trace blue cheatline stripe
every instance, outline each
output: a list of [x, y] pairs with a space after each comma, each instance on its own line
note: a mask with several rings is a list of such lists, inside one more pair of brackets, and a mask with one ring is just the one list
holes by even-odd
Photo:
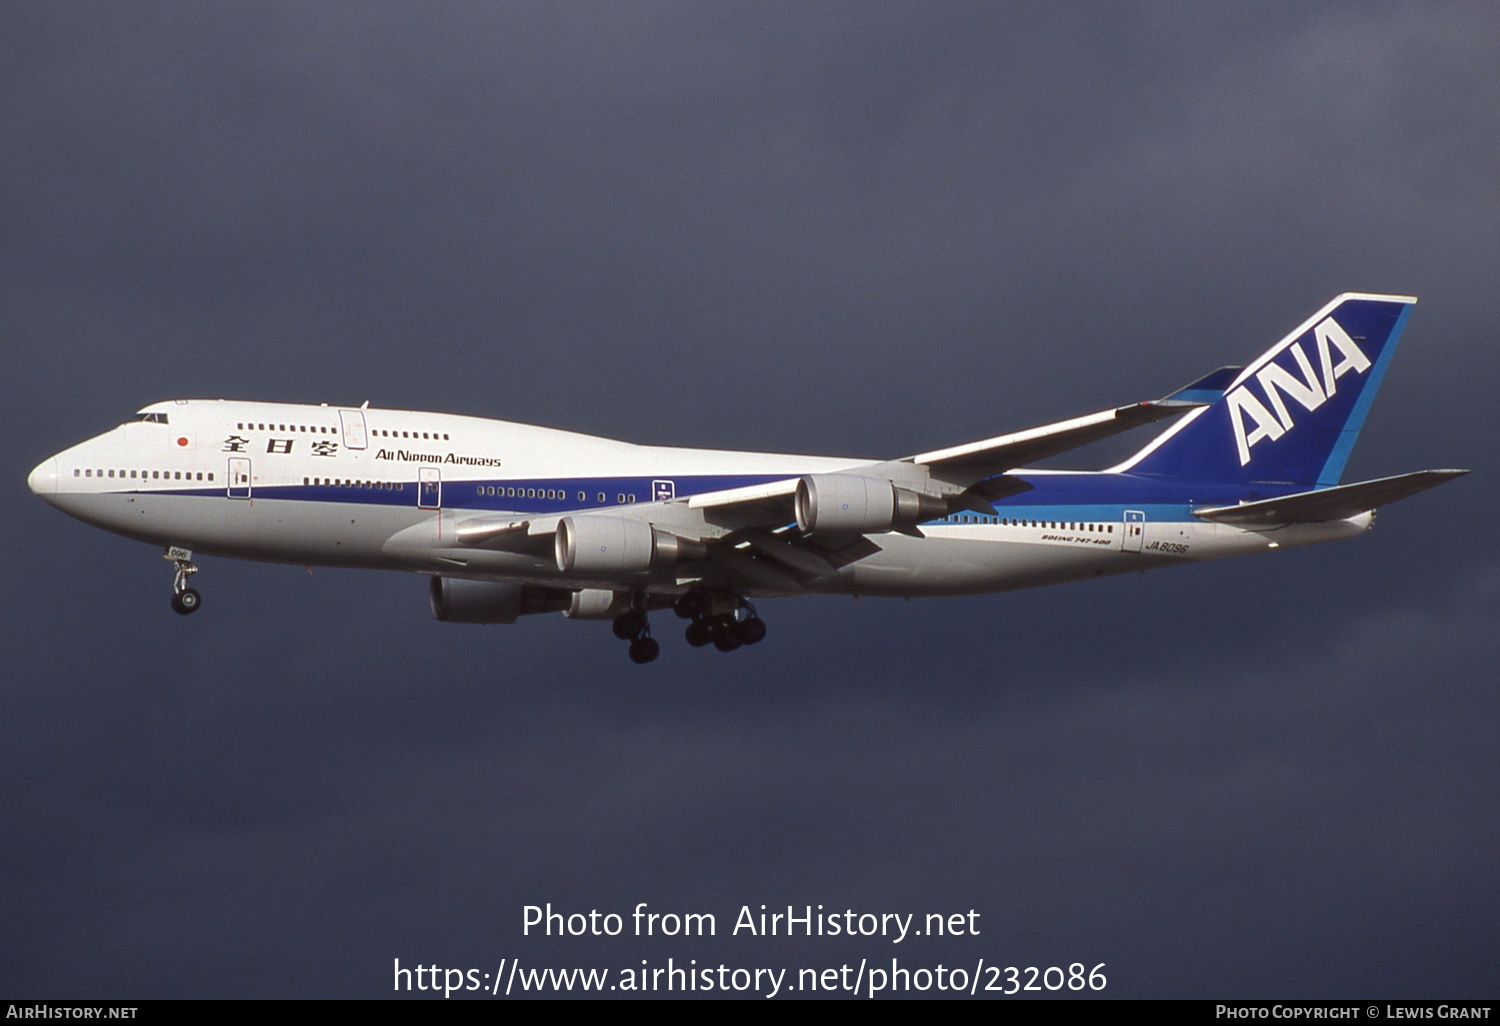
[[[1125, 509], [1143, 511], [1148, 522], [1198, 522], [1191, 514], [1191, 506], [1179, 504], [1151, 504], [1141, 503], [1132, 505], [1102, 504], [1057, 505], [1053, 504], [1016, 505], [1010, 504], [997, 505], [998, 516], [964, 511], [928, 522], [932, 524], [963, 523], [978, 523], [997, 524], [1005, 521], [1084, 522], [1115, 523], [1122, 522]], [[960, 518], [974, 518], [966, 521]]]
[[1328, 487], [1338, 483], [1369, 410], [1413, 308], [1413, 304], [1406, 304], [1399, 315], [1366, 382], [1341, 431], [1340, 435], [1316, 480], [1317, 487]]
[[[1143, 510], [1152, 521], [1191, 521], [1191, 508], [1273, 497], [1307, 489], [1302, 485], [1253, 485], [1205, 482], [1125, 473], [1084, 472], [1027, 475], [1024, 471], [1016, 474], [1033, 488], [995, 503], [999, 514], [982, 522], [1010, 519], [1111, 522], [1121, 520], [1123, 509]], [[652, 481], [672, 480], [675, 498], [786, 478], [782, 475], [716, 477], [505, 479], [450, 481], [441, 482], [441, 508], [457, 511], [494, 512], [521, 515], [550, 515], [622, 505], [634, 494], [636, 504], [653, 502]], [[251, 492], [251, 499], [418, 508], [418, 484], [412, 480], [379, 487], [325, 484], [256, 485]], [[226, 486], [218, 485], [209, 488], [132, 490], [126, 494], [179, 495], [225, 499]], [[505, 489], [564, 493], [560, 498], [498, 494]], [[956, 522], [943, 517], [932, 523]], [[496, 495], [484, 493], [494, 487]]]
[[[607, 506], [655, 501], [654, 482], [671, 481], [675, 498], [786, 479], [790, 474], [764, 474], [760, 475], [621, 477], [458, 480], [441, 480], [441, 503], [443, 509], [485, 511], [542, 515]], [[418, 482], [375, 482], [350, 478], [349, 484], [256, 484], [251, 490], [250, 499], [358, 504], [417, 508]], [[209, 488], [130, 490], [134, 493], [170, 496], [226, 497], [226, 485]], [[548, 498], [536, 495], [504, 495], [506, 488], [521, 492], [562, 492], [560, 497]], [[492, 487], [497, 494], [486, 494]]]

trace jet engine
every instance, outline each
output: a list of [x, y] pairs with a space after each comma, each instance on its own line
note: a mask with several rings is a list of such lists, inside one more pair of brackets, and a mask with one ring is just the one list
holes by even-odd
[[798, 526], [804, 533], [833, 534], [867, 534], [910, 529], [922, 522], [947, 514], [947, 508], [943, 500], [897, 487], [887, 480], [862, 475], [808, 475], [799, 481], [795, 493], [795, 510]]
[[630, 609], [630, 600], [628, 594], [605, 589], [582, 589], [572, 593], [570, 603], [564, 614], [571, 619], [598, 620], [613, 620]]
[[572, 592], [506, 582], [475, 581], [435, 576], [430, 580], [429, 601], [433, 617], [440, 621], [460, 623], [513, 623], [521, 615], [559, 611], [568, 609]]
[[558, 522], [555, 539], [555, 552], [558, 569], [565, 573], [610, 575], [643, 571], [685, 560], [704, 558], [705, 550], [701, 543], [679, 538], [641, 521], [609, 516], [588, 516], [584, 517], [564, 517]]

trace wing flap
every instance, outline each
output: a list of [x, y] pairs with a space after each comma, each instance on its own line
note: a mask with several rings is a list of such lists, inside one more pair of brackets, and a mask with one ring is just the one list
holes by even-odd
[[754, 548], [776, 561], [814, 577], [836, 577], [839, 570], [827, 560], [812, 550], [765, 531], [747, 531], [741, 536]]
[[765, 560], [755, 558], [741, 551], [724, 546], [713, 546], [708, 551], [709, 559], [730, 571], [760, 586], [787, 592], [799, 592], [804, 590], [802, 583], [790, 574]]

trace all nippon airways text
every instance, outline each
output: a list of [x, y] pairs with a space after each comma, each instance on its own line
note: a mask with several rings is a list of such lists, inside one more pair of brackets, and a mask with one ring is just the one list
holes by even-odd
[[[976, 910], [924, 913], [862, 912], [851, 909], [829, 910], [823, 905], [761, 906], [742, 905], [734, 916], [723, 918], [724, 935], [736, 937], [883, 937], [898, 945], [910, 937], [933, 936], [939, 937], [980, 936], [980, 913]], [[643, 901], [626, 915], [592, 909], [585, 913], [555, 910], [551, 904], [522, 906], [522, 936], [570, 937], [583, 936], [685, 937], [719, 937], [722, 919], [713, 913], [656, 911]]]

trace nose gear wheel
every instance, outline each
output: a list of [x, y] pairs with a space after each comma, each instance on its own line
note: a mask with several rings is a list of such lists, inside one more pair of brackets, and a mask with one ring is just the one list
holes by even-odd
[[175, 569], [171, 604], [174, 611], [182, 615], [187, 615], [199, 610], [202, 600], [198, 591], [188, 586], [189, 578], [200, 570], [191, 561], [191, 552], [184, 549], [170, 548], [164, 557], [173, 563]]

